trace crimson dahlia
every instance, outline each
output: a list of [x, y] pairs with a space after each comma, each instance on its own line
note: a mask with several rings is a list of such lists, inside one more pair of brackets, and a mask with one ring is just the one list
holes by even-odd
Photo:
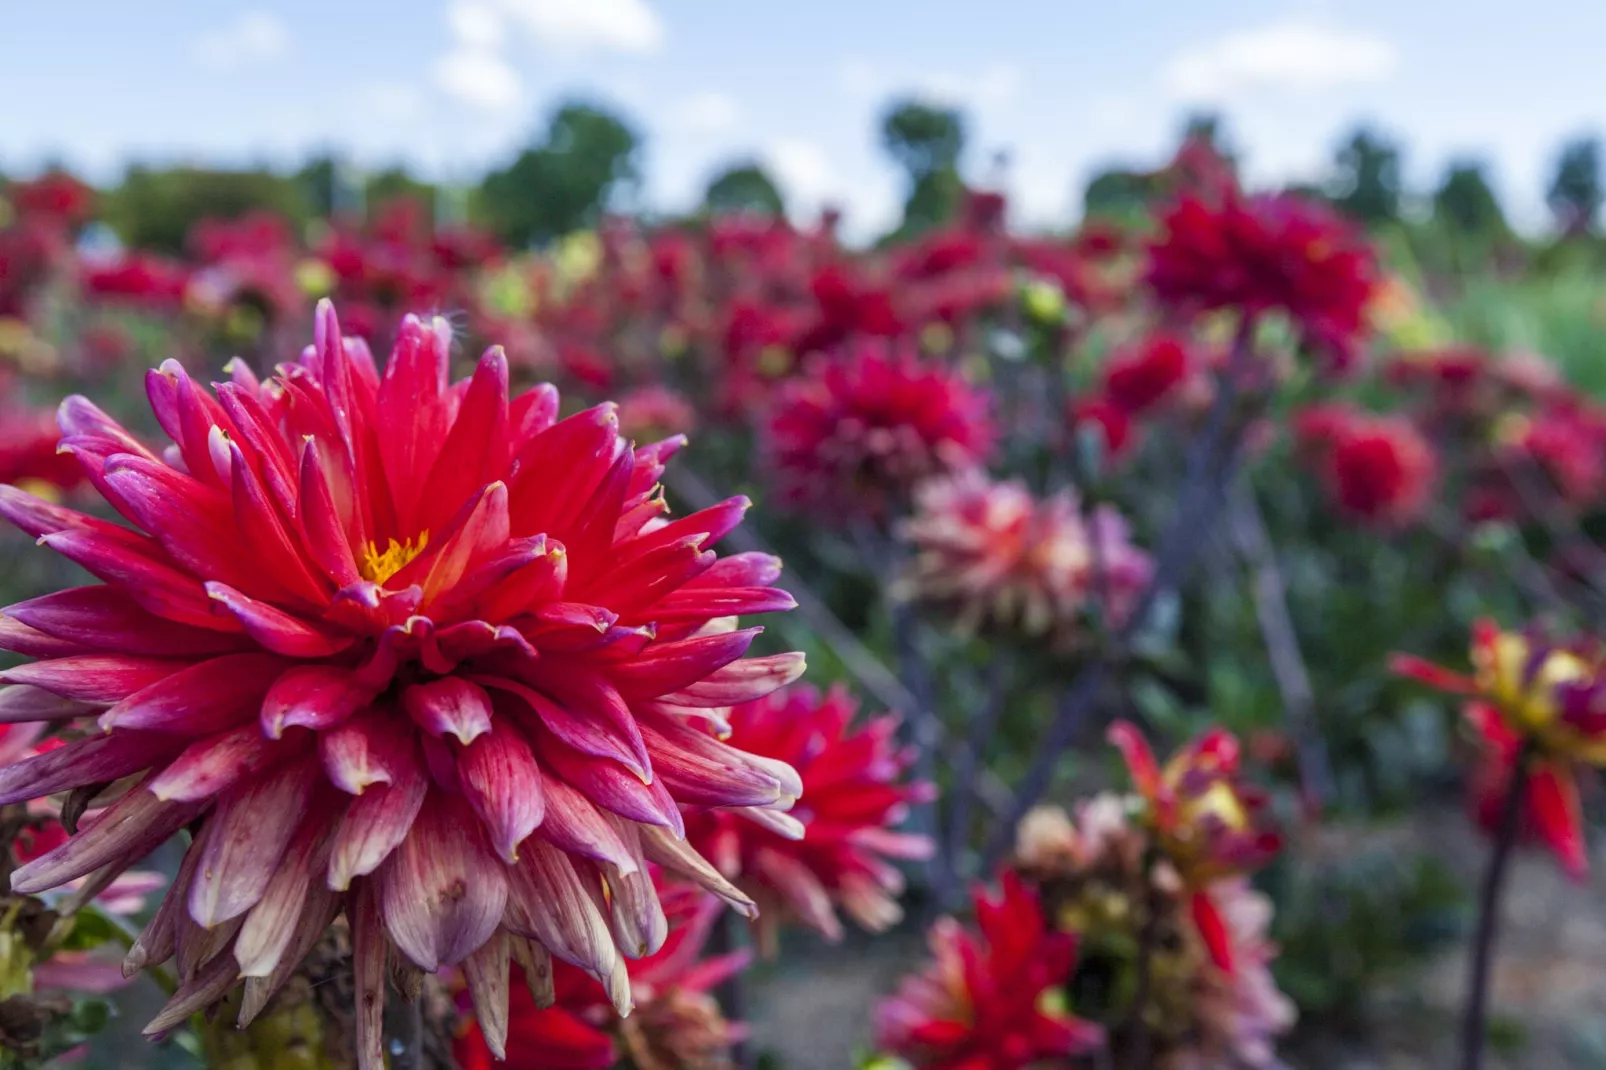
[[1150, 245], [1147, 281], [1159, 300], [1184, 313], [1230, 310], [1251, 316], [1273, 311], [1286, 313], [1302, 331], [1305, 342], [1340, 370], [1351, 360], [1366, 329], [1366, 310], [1379, 277], [1374, 258], [1360, 235], [1324, 206], [1289, 195], [1247, 197], [1230, 189], [1214, 200], [1186, 194], [1162, 217], [1163, 236]]
[[[753, 811], [710, 811], [687, 816], [688, 841], [764, 905], [766, 926], [780, 914], [792, 915], [834, 941], [843, 934], [834, 908], [839, 905], [864, 928], [879, 932], [898, 922], [903, 915], [895, 897], [903, 890], [902, 874], [890, 860], [929, 859], [934, 844], [925, 836], [895, 832], [912, 803], [931, 799], [932, 786], [907, 780], [914, 754], [896, 744], [897, 717], [883, 714], [853, 728], [859, 705], [843, 687], [823, 693], [808, 685], [795, 685], [729, 711], [729, 740], [748, 752], [785, 763], [798, 771], [808, 803], [790, 815]], [[774, 927], [765, 927], [763, 943], [773, 947]]]
[[0, 646], [38, 659], [3, 673], [0, 719], [60, 721], [67, 744], [0, 770], [0, 801], [17, 802], [71, 790], [91, 797], [109, 784], [130, 785], [65, 843], [14, 872], [13, 889], [35, 894], [86, 875], [115, 876], [183, 827], [194, 834], [167, 898], [128, 954], [128, 970], [178, 957], [179, 991], [146, 1030], [160, 1035], [245, 982], [243, 1021], [255, 1016], [342, 910], [353, 932], [360, 1065], [381, 1068], [380, 1022], [386, 978], [462, 963], [481, 1022], [505, 1022], [509, 954], [563, 958], [604, 982], [620, 1007], [630, 1002], [621, 958], [650, 954], [665, 940], [665, 919], [646, 869], [649, 858], [701, 882], [747, 913], [753, 906], [683, 842], [679, 802], [787, 810], [801, 789], [793, 770], [718, 743], [683, 712], [753, 700], [798, 676], [802, 655], [743, 658], [758, 629], [732, 630], [725, 618], [792, 607], [771, 557], [716, 557], [709, 547], [738, 523], [747, 503], [739, 498], [670, 522], [657, 478], [681, 439], [640, 447], [621, 439], [612, 405], [556, 420], [558, 395], [546, 386], [509, 399], [505, 356], [493, 347], [466, 382], [448, 383], [450, 327], [407, 316], [382, 376], [361, 342], [342, 339], [332, 306], [318, 309], [315, 344], [265, 384], [236, 362], [232, 380], [206, 392], [171, 361], [147, 377], [150, 404], [173, 444], [153, 452], [82, 397], [61, 406], [62, 445], [131, 528], [109, 523], [0, 487], [0, 514], [106, 582], [12, 605], [0, 621]]

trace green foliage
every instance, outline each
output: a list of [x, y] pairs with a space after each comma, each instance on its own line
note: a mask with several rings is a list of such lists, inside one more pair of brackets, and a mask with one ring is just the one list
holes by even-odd
[[786, 213], [783, 196], [768, 172], [755, 161], [730, 164], [709, 182], [703, 198], [703, 210], [712, 215], [731, 213], [752, 213], [779, 217]]
[[132, 245], [173, 253], [181, 251], [191, 225], [204, 218], [236, 218], [258, 209], [280, 214], [299, 227], [311, 217], [313, 206], [306, 196], [306, 187], [295, 179], [264, 169], [235, 171], [182, 167], [155, 169], [136, 164], [129, 167], [120, 186], [105, 195], [103, 215], [124, 241]]
[[371, 214], [389, 202], [406, 198], [424, 207], [426, 219], [432, 220], [437, 196], [437, 187], [412, 175], [404, 166], [395, 166], [379, 172], [368, 178], [365, 187], [365, 201]]
[[1483, 163], [1464, 159], [1450, 164], [1443, 181], [1433, 197], [1433, 209], [1435, 218], [1456, 230], [1475, 236], [1503, 235], [1508, 229], [1502, 209], [1488, 181]]
[[1598, 138], [1585, 137], [1569, 142], [1560, 153], [1555, 174], [1547, 192], [1547, 201], [1555, 218], [1558, 229], [1571, 236], [1594, 230], [1603, 197], [1601, 170], [1601, 147]]
[[1372, 129], [1363, 126], [1357, 129], [1339, 150], [1335, 158], [1335, 172], [1331, 188], [1332, 201], [1353, 218], [1370, 225], [1399, 219], [1402, 192], [1401, 155], [1398, 145]]
[[618, 116], [599, 105], [571, 101], [556, 109], [541, 140], [520, 153], [506, 168], [488, 173], [478, 191], [477, 210], [484, 223], [507, 243], [517, 246], [546, 241], [594, 225], [613, 197], [638, 180], [639, 135]]
[[950, 218], [957, 209], [964, 187], [957, 171], [966, 136], [964, 120], [957, 110], [911, 99], [893, 102], [885, 112], [881, 124], [881, 145], [906, 174], [908, 183], [903, 222], [897, 234], [902, 237], [920, 233]]
[[1157, 177], [1152, 173], [1112, 167], [1093, 176], [1083, 193], [1083, 207], [1085, 216], [1109, 219], [1123, 219], [1143, 210], [1158, 196], [1159, 184]]

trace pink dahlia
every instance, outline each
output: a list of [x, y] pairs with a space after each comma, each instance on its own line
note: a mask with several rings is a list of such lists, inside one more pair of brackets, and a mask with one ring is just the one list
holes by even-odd
[[1340, 369], [1351, 359], [1366, 329], [1366, 310], [1379, 278], [1373, 254], [1359, 234], [1324, 206], [1289, 195], [1247, 197], [1230, 190], [1212, 200], [1185, 194], [1161, 219], [1164, 235], [1151, 245], [1147, 282], [1160, 301], [1185, 313], [1233, 310], [1250, 316], [1273, 311], [1286, 313], [1301, 328], [1306, 342]]
[[828, 509], [839, 519], [849, 514], [883, 519], [925, 478], [972, 466], [989, 455], [995, 440], [987, 395], [948, 367], [878, 345], [866, 344], [832, 359], [819, 360], [779, 390], [766, 429], [766, 453], [783, 499], [795, 505]]
[[902, 585], [909, 597], [949, 610], [964, 631], [1003, 630], [1073, 642], [1085, 631], [1088, 609], [1106, 599], [1105, 613], [1116, 625], [1126, 620], [1153, 571], [1149, 557], [1131, 543], [1125, 520], [1109, 505], [1101, 505], [1086, 518], [1070, 490], [1041, 501], [1019, 480], [997, 483], [975, 470], [949, 478], [929, 481], [916, 491], [914, 515], [902, 526], [901, 535], [913, 550], [912, 566]]
[[378, 1070], [385, 977], [462, 964], [482, 1022], [506, 1022], [508, 954], [550, 953], [604, 980], [619, 976], [619, 956], [649, 955], [664, 941], [665, 920], [646, 870], [648, 858], [701, 881], [750, 914], [753, 906], [683, 842], [679, 802], [788, 809], [801, 789], [793, 770], [715, 741], [681, 711], [752, 700], [797, 677], [801, 655], [742, 658], [756, 631], [709, 625], [718, 618], [790, 608], [770, 557], [716, 557], [709, 547], [737, 523], [748, 504], [740, 498], [671, 522], [656, 482], [678, 440], [639, 448], [620, 438], [612, 405], [556, 421], [557, 394], [542, 386], [510, 400], [503, 352], [488, 350], [470, 380], [449, 384], [450, 326], [407, 316], [382, 376], [361, 342], [343, 340], [331, 306], [319, 308], [314, 345], [264, 384], [236, 362], [232, 380], [206, 392], [171, 361], [147, 377], [149, 401], [173, 444], [153, 452], [82, 397], [62, 404], [63, 447], [131, 526], [119, 526], [0, 487], [0, 514], [106, 582], [8, 607], [0, 643], [38, 660], [1, 673], [4, 719], [60, 721], [66, 745], [0, 769], [0, 801], [12, 802], [130, 782], [94, 823], [12, 874], [13, 889], [29, 894], [122, 871], [181, 828], [193, 835], [169, 894], [128, 955], [128, 970], [178, 957], [179, 990], [146, 1030], [160, 1035], [245, 983], [242, 1019], [252, 1019], [342, 910], [353, 933], [360, 1066]]
[[1075, 935], [1055, 932], [1046, 921], [1037, 896], [1015, 873], [1004, 874], [1001, 897], [994, 901], [979, 889], [974, 896], [978, 932], [967, 931], [951, 918], [941, 919], [931, 930], [929, 941], [934, 961], [926, 971], [906, 979], [896, 994], [879, 1005], [876, 1016], [877, 1043], [886, 1052], [902, 1057], [919, 1070], [1015, 1070], [1054, 1065], [1098, 1049], [1104, 1042], [1103, 1029], [1078, 1019], [1055, 1005], [1062, 985], [1071, 978], [1078, 948]]
[[750, 753], [782, 762], [798, 771], [808, 802], [788, 815], [756, 810], [713, 810], [687, 815], [688, 841], [765, 907], [765, 943], [773, 943], [775, 913], [795, 917], [834, 941], [843, 935], [835, 910], [839, 905], [862, 927], [878, 932], [898, 922], [902, 915], [896, 897], [904, 890], [902, 874], [889, 860], [928, 859], [934, 846], [927, 837], [893, 831], [906, 815], [910, 803], [930, 799], [931, 786], [906, 779], [914, 755], [896, 744], [897, 719], [893, 714], [874, 717], [854, 728], [859, 705], [844, 687], [835, 687], [824, 693], [806, 685], [797, 685], [729, 710], [729, 742]]

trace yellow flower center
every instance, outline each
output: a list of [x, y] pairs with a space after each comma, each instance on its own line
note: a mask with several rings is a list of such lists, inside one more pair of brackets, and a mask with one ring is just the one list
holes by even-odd
[[427, 530], [420, 533], [415, 544], [411, 537], [402, 543], [391, 537], [384, 551], [379, 550], [376, 542], [368, 542], [359, 571], [365, 579], [381, 585], [420, 555], [427, 547], [429, 534]]

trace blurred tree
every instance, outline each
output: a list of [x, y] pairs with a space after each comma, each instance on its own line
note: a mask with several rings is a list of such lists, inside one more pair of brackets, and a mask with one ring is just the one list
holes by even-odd
[[485, 224], [512, 246], [544, 241], [593, 225], [615, 196], [638, 181], [639, 136], [624, 120], [600, 105], [573, 101], [561, 105], [552, 115], [542, 141], [524, 150], [507, 168], [488, 173], [478, 190], [477, 209]]
[[1555, 174], [1547, 194], [1547, 201], [1555, 218], [1557, 227], [1567, 236], [1579, 236], [1594, 229], [1603, 198], [1601, 170], [1601, 148], [1599, 140], [1593, 137], [1581, 137], [1570, 142], [1564, 146], [1559, 157]]
[[336, 199], [337, 163], [331, 154], [322, 154], [311, 158], [295, 173], [294, 180], [301, 190], [303, 199], [314, 216], [325, 218], [333, 214]]
[[783, 196], [769, 174], [755, 161], [731, 164], [709, 182], [703, 198], [703, 209], [710, 214], [745, 212], [775, 216], [784, 216], [785, 206]]
[[1433, 198], [1433, 216], [1450, 229], [1467, 235], [1486, 236], [1501, 236], [1507, 232], [1505, 217], [1486, 175], [1484, 164], [1473, 159], [1452, 162], [1442, 183]]
[[1226, 164], [1233, 170], [1237, 171], [1238, 157], [1231, 141], [1227, 138], [1224, 119], [1218, 112], [1193, 112], [1184, 119], [1181, 144], [1198, 143], [1209, 147]]
[[1142, 211], [1158, 193], [1157, 176], [1152, 173], [1111, 167], [1094, 175], [1085, 188], [1083, 195], [1084, 215], [1091, 217], [1117, 218]]
[[960, 203], [964, 188], [957, 169], [965, 141], [964, 119], [957, 110], [911, 99], [893, 101], [884, 113], [881, 125], [881, 145], [906, 174], [908, 182], [903, 222], [898, 233], [905, 237], [920, 233], [952, 217]]
[[437, 196], [437, 189], [435, 185], [416, 178], [401, 164], [379, 172], [368, 179], [365, 184], [365, 202], [370, 212], [378, 211], [387, 203], [403, 198], [410, 199], [420, 206], [425, 219], [432, 222]]
[[262, 169], [235, 171], [182, 167], [158, 169], [131, 164], [120, 185], [104, 198], [104, 217], [128, 244], [171, 252], [181, 252], [189, 228], [201, 218], [236, 218], [258, 208], [281, 214], [296, 227], [303, 226], [312, 211], [303, 185], [294, 178]]
[[1377, 131], [1363, 126], [1356, 129], [1335, 155], [1335, 172], [1330, 191], [1333, 202], [1352, 218], [1369, 225], [1395, 221], [1400, 217], [1402, 190], [1402, 164], [1399, 146]]

